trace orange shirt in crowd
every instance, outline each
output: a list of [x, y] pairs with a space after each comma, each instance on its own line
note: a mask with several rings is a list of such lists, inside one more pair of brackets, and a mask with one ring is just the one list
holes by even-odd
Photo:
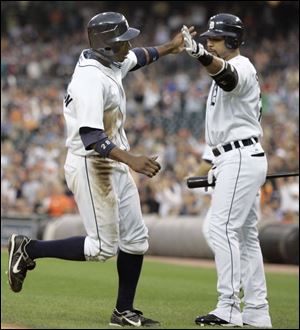
[[74, 213], [75, 205], [74, 199], [71, 197], [61, 194], [63, 195], [53, 195], [50, 197], [50, 201], [48, 209], [48, 213], [50, 216], [57, 217], [67, 213]]

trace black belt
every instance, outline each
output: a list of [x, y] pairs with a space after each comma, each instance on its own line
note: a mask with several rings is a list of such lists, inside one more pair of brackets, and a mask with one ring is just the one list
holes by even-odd
[[[241, 147], [241, 142], [243, 146], [248, 146], [254, 144], [253, 139], [256, 143], [258, 142], [258, 138], [256, 137], [252, 137], [254, 138], [250, 138], [236, 141], [233, 142], [234, 148], [231, 143], [221, 146], [221, 148], [223, 148], [225, 152], [227, 152], [235, 148], [237, 148], [236, 149]], [[221, 155], [221, 153], [218, 148], [214, 148], [213, 150], [212, 148], [213, 155], [217, 157], [217, 156]]]

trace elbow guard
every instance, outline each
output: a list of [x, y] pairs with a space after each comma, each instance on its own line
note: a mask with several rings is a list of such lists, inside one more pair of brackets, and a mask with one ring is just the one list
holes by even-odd
[[238, 74], [236, 70], [232, 65], [225, 61], [222, 69], [216, 74], [211, 77], [215, 80], [215, 81], [217, 85], [225, 91], [228, 92], [232, 91], [236, 86], [238, 82]]

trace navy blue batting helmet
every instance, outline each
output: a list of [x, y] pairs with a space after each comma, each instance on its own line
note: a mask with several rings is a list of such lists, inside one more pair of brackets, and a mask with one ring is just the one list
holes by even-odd
[[216, 15], [215, 15], [210, 18], [208, 24], [208, 30], [200, 35], [201, 36], [209, 38], [210, 37], [217, 37], [222, 36], [225, 40], [225, 46], [230, 49], [235, 49], [239, 47], [243, 42], [244, 26], [240, 18], [234, 15], [225, 13], [221, 13]]
[[97, 52], [103, 55], [108, 58], [114, 55], [111, 51], [115, 43], [128, 41], [138, 36], [140, 32], [139, 30], [131, 27], [130, 28], [126, 19], [122, 14], [115, 12], [105, 12], [97, 15], [92, 18], [89, 22], [87, 26], [88, 35], [90, 47]]

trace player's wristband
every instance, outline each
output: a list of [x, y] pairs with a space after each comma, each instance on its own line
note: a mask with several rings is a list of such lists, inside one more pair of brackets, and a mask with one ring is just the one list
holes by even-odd
[[[159, 59], [159, 54], [156, 48], [154, 47], [149, 47], [143, 48], [139, 47], [141, 48], [135, 48], [131, 50], [135, 53], [135, 54], [137, 58], [137, 65], [132, 69], [129, 71], [134, 71]], [[147, 51], [148, 56], [147, 58], [146, 53]]]
[[94, 148], [94, 150], [98, 152], [99, 153], [101, 157], [106, 158], [109, 154], [112, 149], [117, 146], [107, 137], [105, 137], [97, 142]]
[[203, 55], [199, 57], [198, 58], [199, 62], [200, 61], [202, 65], [207, 66], [211, 64], [213, 60], [213, 55], [212, 55], [205, 50]]
[[158, 60], [159, 56], [159, 54], [156, 48], [154, 47], [147, 47], [145, 48], [148, 53], [149, 57], [149, 61], [148, 64], [152, 63], [153, 62]]

